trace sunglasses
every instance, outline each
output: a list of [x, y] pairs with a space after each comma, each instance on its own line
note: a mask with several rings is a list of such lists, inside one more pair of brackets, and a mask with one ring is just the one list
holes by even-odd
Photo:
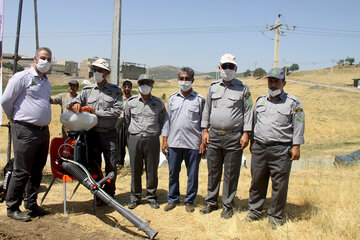
[[225, 70], [226, 69], [234, 70], [236, 66], [233, 64], [223, 64], [222, 63], [221, 68]]
[[179, 77], [178, 79], [182, 81], [185, 81], [183, 80], [187, 81], [191, 81], [191, 78], [189, 77]]
[[92, 70], [93, 72], [97, 72], [104, 73], [106, 70], [100, 68], [98, 69], [93, 68]]

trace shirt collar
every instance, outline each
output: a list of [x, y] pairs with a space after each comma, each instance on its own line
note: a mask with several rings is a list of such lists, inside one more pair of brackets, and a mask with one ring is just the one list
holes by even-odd
[[[230, 82], [229, 80], [230, 84], [228, 85], [234, 85], [235, 79], [236, 78], [232, 79]], [[224, 82], [224, 81], [222, 78], [220, 84], [226, 86], [227, 86]]]
[[47, 79], [47, 75], [45, 74], [44, 73], [44, 78], [42, 79], [40, 78], [37, 72], [34, 67], [31, 67], [30, 69], [30, 73], [35, 77], [39, 78], [41, 80]]
[[[287, 98], [287, 93], [283, 90], [279, 96], [279, 99], [283, 101]], [[267, 99], [270, 99], [270, 96], [268, 92], [267, 97]]]
[[178, 91], [176, 95], [179, 96], [184, 97], [182, 98], [186, 98], [190, 96], [195, 96], [195, 93], [193, 89], [192, 89], [190, 93], [190, 94], [185, 97], [183, 95], [181, 92], [181, 90]]
[[[144, 102], [143, 101], [143, 100], [140, 93], [138, 95], [138, 101]], [[153, 98], [153, 97], [151, 93], [150, 94], [148, 101], [148, 102], [154, 99]]]

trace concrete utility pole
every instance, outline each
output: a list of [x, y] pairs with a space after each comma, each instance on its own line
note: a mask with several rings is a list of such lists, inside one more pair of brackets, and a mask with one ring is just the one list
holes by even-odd
[[333, 69], [335, 60], [331, 59], [333, 60], [331, 60], [332, 64], [330, 76], [330, 79], [329, 88], [332, 88], [332, 81]]
[[280, 24], [280, 20], [281, 14], [278, 14], [278, 17], [276, 21], [275, 25], [273, 25], [268, 27], [267, 26], [265, 31], [275, 31], [275, 36], [274, 55], [273, 66], [274, 68], [278, 68], [279, 66], [279, 46], [280, 34], [283, 35], [284, 31], [280, 31], [283, 30], [295, 30], [296, 26], [289, 25], [285, 24]]
[[121, 12], [122, 0], [114, 0], [113, 20], [112, 39], [112, 47], [111, 52], [112, 50], [111, 59], [111, 71], [110, 82], [114, 84], [119, 85], [120, 83], [119, 74], [120, 76], [120, 51], [121, 29]]
[[313, 63], [313, 72], [312, 81], [314, 84], [315, 76], [315, 67], [316, 63]]

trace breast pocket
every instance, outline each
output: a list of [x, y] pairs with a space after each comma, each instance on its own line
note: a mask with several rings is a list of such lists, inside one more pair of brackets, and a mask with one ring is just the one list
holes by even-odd
[[282, 126], [287, 125], [292, 122], [291, 121], [292, 114], [291, 109], [282, 108], [277, 110], [276, 115], [277, 125]]
[[41, 86], [39, 84], [36, 84], [28, 86], [28, 91], [29, 95], [34, 96], [32, 97], [37, 98], [41, 97], [42, 92], [39, 90], [41, 90]]
[[212, 94], [211, 97], [211, 101], [212, 107], [216, 108], [220, 107], [220, 104], [221, 98], [220, 94]]
[[241, 93], [234, 93], [230, 94], [227, 98], [226, 106], [230, 108], [242, 108], [243, 104], [243, 100], [242, 95]]
[[111, 107], [113, 106], [115, 102], [115, 98], [111, 96], [107, 95], [105, 95], [104, 98], [104, 107], [107, 108]]
[[199, 122], [200, 120], [200, 106], [192, 105], [191, 104], [188, 108], [188, 114], [189, 119], [193, 122]]
[[130, 110], [131, 116], [132, 120], [133, 119], [137, 122], [141, 122], [141, 115], [142, 111], [141, 108], [133, 108]]

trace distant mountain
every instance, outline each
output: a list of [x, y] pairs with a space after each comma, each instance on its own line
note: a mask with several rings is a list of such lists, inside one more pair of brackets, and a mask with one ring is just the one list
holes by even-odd
[[149, 72], [154, 78], [155, 79], [165, 80], [177, 78], [177, 75], [180, 69], [179, 67], [176, 67], [168, 65], [162, 65], [164, 66], [160, 66], [152, 68], [149, 69]]

